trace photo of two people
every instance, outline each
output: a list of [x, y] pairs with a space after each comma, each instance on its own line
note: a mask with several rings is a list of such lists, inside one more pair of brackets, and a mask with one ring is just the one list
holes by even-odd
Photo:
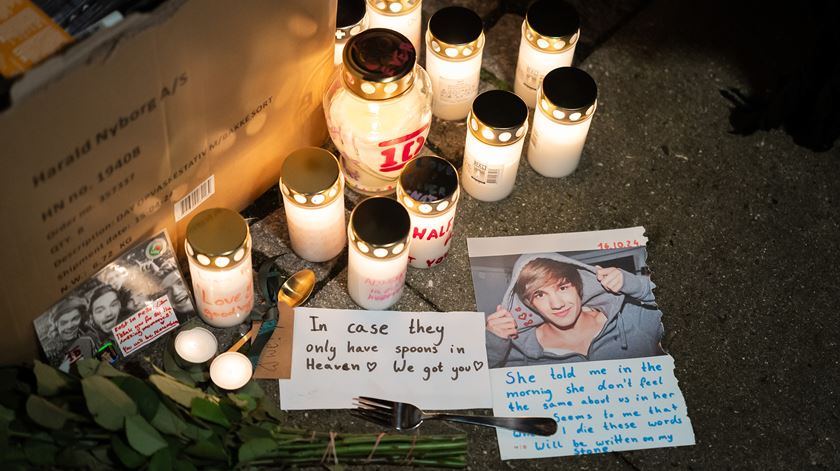
[[478, 308], [486, 317], [486, 345], [489, 364], [493, 368], [647, 357], [666, 354], [661, 345], [663, 334], [662, 313], [656, 305], [646, 260], [646, 251], [644, 245], [617, 249], [470, 257], [472, 274]]

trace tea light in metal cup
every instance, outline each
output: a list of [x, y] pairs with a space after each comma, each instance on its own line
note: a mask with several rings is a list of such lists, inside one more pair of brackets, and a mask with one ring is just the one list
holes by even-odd
[[332, 153], [320, 148], [310, 147], [296, 150], [287, 156], [281, 168], [280, 191], [282, 195], [292, 250], [303, 259], [314, 262], [322, 262], [336, 257], [343, 249], [346, 243], [344, 197], [344, 184], [338, 161]]
[[351, 297], [362, 308], [371, 310], [388, 309], [400, 299], [404, 286], [408, 260], [411, 222], [407, 210], [396, 200], [383, 197], [374, 197], [361, 201], [352, 212], [348, 226], [349, 245], [348, 254], [348, 290]]
[[418, 53], [420, 52], [421, 40], [421, 30], [422, 0], [368, 0], [369, 28], [385, 28], [399, 32], [408, 38]]
[[185, 245], [198, 312], [203, 321], [214, 327], [228, 327], [237, 325], [247, 320], [253, 307], [254, 297], [251, 255], [251, 238], [247, 223], [237, 212], [223, 208], [212, 208], [203, 211], [194, 216], [187, 227]]
[[512, 191], [514, 186], [528, 125], [528, 109], [523, 100], [513, 93], [500, 90], [493, 90], [482, 93], [474, 100], [470, 114], [467, 119], [467, 128], [461, 183], [465, 191], [478, 200], [487, 201], [496, 201], [507, 197]]
[[404, 167], [398, 181], [397, 198], [407, 209], [411, 218], [412, 232], [409, 254], [409, 265], [418, 268], [430, 268], [441, 263], [448, 255], [459, 194], [458, 172], [453, 165], [443, 158], [429, 155], [415, 158]]
[[209, 370], [210, 377], [213, 383], [220, 388], [227, 390], [235, 390], [244, 386], [251, 378], [253, 374], [253, 366], [250, 359], [241, 353], [235, 352], [225, 352], [215, 358], [211, 364]]
[[453, 6], [440, 9], [430, 18], [426, 35], [426, 69], [432, 81], [433, 98], [432, 113], [443, 120], [463, 120], [469, 112], [471, 104], [478, 92], [483, 49], [485, 41], [482, 19], [473, 11], [464, 7]]
[[535, 114], [527, 154], [528, 162], [534, 170], [546, 177], [562, 177], [571, 174], [578, 166], [591, 122], [597, 106], [597, 84], [585, 71], [571, 67], [563, 67], [554, 70], [547, 74], [540, 89], [538, 108]]
[[201, 327], [197, 327], [179, 332], [174, 341], [174, 348], [179, 357], [188, 362], [197, 364], [206, 362], [216, 355], [218, 347], [218, 343], [216, 337], [208, 330]]
[[342, 64], [342, 55], [346, 42], [352, 37], [365, 30], [368, 24], [367, 9], [366, 0], [339, 0], [337, 6], [334, 59], [334, 65]]
[[580, 18], [574, 7], [562, 0], [538, 0], [529, 7], [523, 24], [514, 84], [514, 92], [523, 99], [529, 108], [534, 108], [537, 100], [537, 91], [545, 75], [555, 68], [571, 65], [576, 45], [580, 35]]

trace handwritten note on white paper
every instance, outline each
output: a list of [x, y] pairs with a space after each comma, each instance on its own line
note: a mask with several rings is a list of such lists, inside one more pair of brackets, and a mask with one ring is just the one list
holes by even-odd
[[413, 403], [427, 409], [491, 408], [490, 384], [484, 340], [484, 314], [475, 312], [399, 312], [295, 308], [292, 379], [280, 381], [281, 408], [288, 410], [324, 408], [351, 408], [354, 396], [369, 396]]
[[113, 329], [113, 334], [122, 352], [126, 356], [134, 352], [143, 346], [152, 342], [165, 333], [177, 327], [179, 322], [167, 296], [163, 295], [156, 300], [148, 302], [145, 307], [116, 325]]
[[552, 416], [558, 424], [558, 432], [549, 438], [498, 429], [497, 433], [502, 459], [534, 458], [599, 453], [627, 450], [689, 445], [694, 444], [694, 436], [684, 399], [677, 385], [672, 356], [663, 355], [655, 357], [493, 369], [491, 375], [496, 415], [515, 416]]

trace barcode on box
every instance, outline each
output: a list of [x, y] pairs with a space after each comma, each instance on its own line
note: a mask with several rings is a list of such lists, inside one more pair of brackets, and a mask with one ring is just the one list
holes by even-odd
[[183, 198], [176, 202], [174, 209], [176, 223], [189, 214], [202, 203], [215, 193], [214, 175], [212, 175], [196, 187], [196, 188]]

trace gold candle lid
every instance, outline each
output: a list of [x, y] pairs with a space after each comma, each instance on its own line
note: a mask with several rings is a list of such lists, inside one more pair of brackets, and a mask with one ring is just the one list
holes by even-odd
[[406, 209], [396, 200], [384, 197], [371, 197], [360, 202], [351, 213], [348, 232], [350, 241], [358, 250], [368, 257], [382, 260], [395, 258], [407, 251], [411, 226], [410, 217]]
[[483, 31], [483, 23], [480, 17], [473, 11], [467, 8], [456, 6], [439, 9], [429, 20], [427, 31], [427, 49], [445, 60], [458, 61], [466, 60], [480, 54], [484, 45], [485, 37]]
[[340, 41], [356, 35], [366, 28], [366, 0], [339, 0], [337, 6], [335, 39]]
[[472, 135], [480, 141], [490, 145], [499, 146], [507, 146], [515, 143], [524, 137], [527, 131], [528, 109], [523, 100], [513, 93], [501, 90], [491, 90], [478, 95], [474, 101], [468, 119], [469, 128]]
[[405, 165], [398, 178], [397, 195], [398, 200], [412, 212], [420, 216], [429, 217], [440, 215], [455, 205], [459, 197], [459, 183], [457, 170], [450, 162], [438, 156], [427, 155], [414, 158]]
[[528, 9], [522, 28], [522, 34], [531, 45], [542, 52], [549, 53], [561, 53], [573, 47], [579, 38], [580, 18], [574, 7], [562, 0], [537, 0]]
[[187, 226], [186, 234], [185, 249], [188, 256], [202, 266], [209, 268], [222, 269], [240, 262], [245, 256], [250, 247], [249, 229], [244, 219], [237, 212], [224, 208], [212, 208], [203, 211], [194, 216]]
[[416, 61], [416, 52], [409, 39], [395, 31], [382, 28], [374, 28], [362, 32], [350, 39], [346, 44], [343, 54], [342, 80], [346, 88], [359, 97], [370, 100], [386, 100], [401, 95], [410, 89], [414, 82], [414, 69]]
[[281, 191], [291, 202], [300, 207], [311, 208], [322, 207], [343, 196], [343, 183], [338, 161], [332, 153], [324, 149], [313, 147], [307, 147], [296, 150], [287, 156], [281, 168], [281, 177], [279, 183]]
[[597, 107], [597, 85], [590, 75], [581, 69], [570, 67], [560, 67], [549, 72], [544, 78], [539, 91], [538, 103], [544, 114], [553, 121], [563, 124], [575, 124], [586, 121], [593, 115]]
[[411, 12], [421, 4], [421, 0], [367, 0], [369, 7], [381, 14], [389, 16], [397, 16], [404, 15]]

